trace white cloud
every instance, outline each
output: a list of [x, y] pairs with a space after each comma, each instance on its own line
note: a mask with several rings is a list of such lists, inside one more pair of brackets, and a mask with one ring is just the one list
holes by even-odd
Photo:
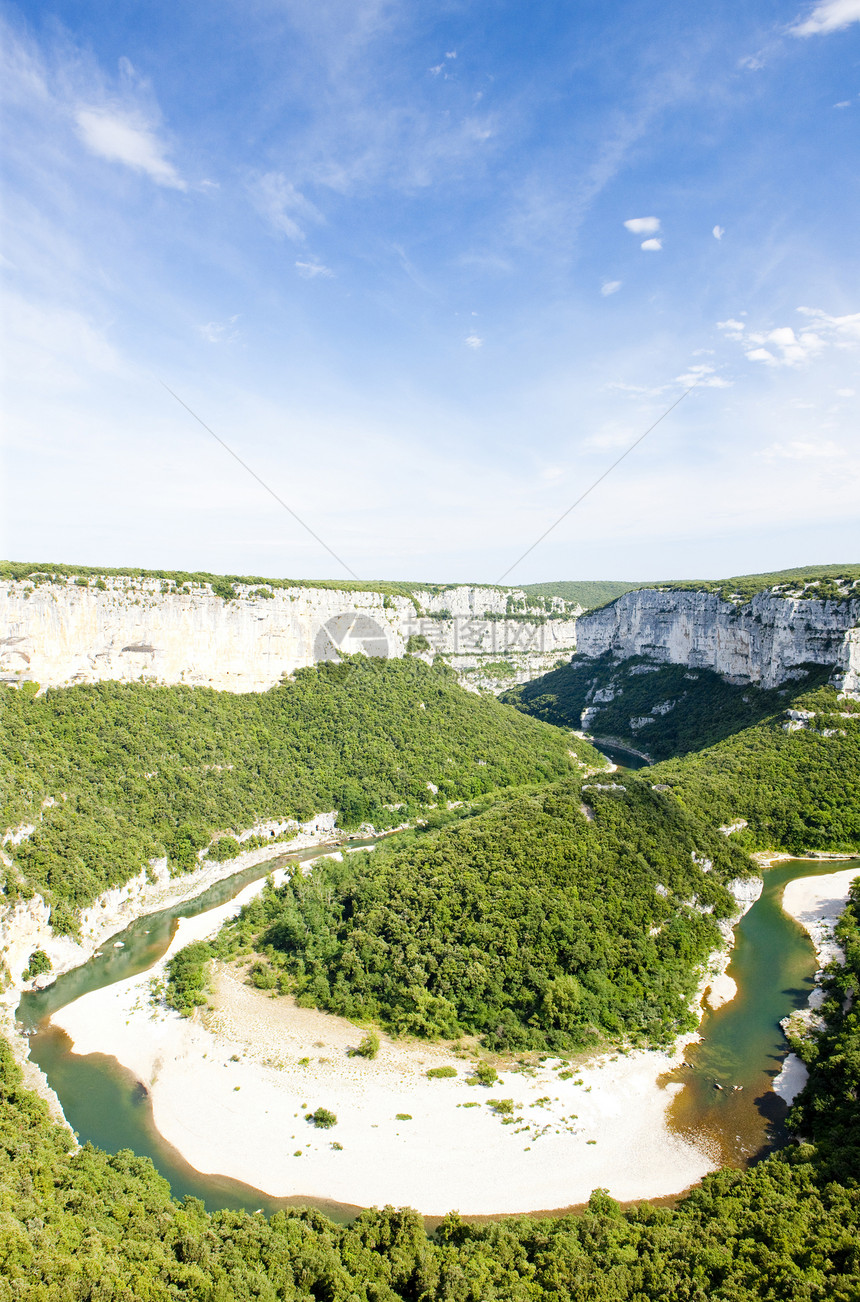
[[764, 347], [758, 347], [745, 353], [748, 359], [754, 361], [761, 361], [771, 365], [795, 366], [808, 360], [823, 349], [826, 345], [824, 340], [812, 331], [804, 331], [798, 336], [791, 327], [780, 327], [763, 336], [755, 334], [750, 336], [750, 341], [759, 344], [771, 344], [773, 352]]
[[451, 51], [446, 52], [445, 57], [447, 59], [457, 59], [457, 53], [456, 49]]
[[231, 329], [239, 319], [238, 314], [232, 316], [225, 322], [210, 322], [201, 327], [201, 333], [207, 341], [214, 344], [233, 341], [239, 338], [239, 332]]
[[308, 279], [313, 279], [318, 277], [327, 278], [334, 278], [334, 272], [326, 266], [316, 261], [307, 261], [297, 260], [295, 263], [296, 268], [302, 277]]
[[758, 348], [746, 352], [747, 358], [752, 361], [761, 361], [767, 364], [778, 365], [776, 357], [766, 349], [762, 348]]
[[855, 390], [851, 388], [841, 388], [837, 390], [837, 395], [841, 397], [848, 398], [855, 396]]
[[727, 339], [744, 344], [747, 359], [768, 365], [794, 367], [807, 362], [829, 348], [848, 349], [860, 346], [860, 313], [836, 317], [818, 309], [800, 307], [797, 312], [811, 320], [797, 332], [790, 326], [778, 327], [769, 331], [748, 331], [743, 322], [731, 318], [716, 325], [726, 333]]
[[714, 238], [720, 241], [725, 233], [725, 229], [719, 225], [715, 225], [713, 228], [713, 234]]
[[482, 338], [475, 334], [470, 334], [465, 340], [465, 344], [470, 348], [474, 350], [481, 348], [484, 342]]
[[851, 314], [839, 317], [832, 316], [820, 310], [801, 306], [797, 311], [803, 315], [812, 318], [817, 329], [830, 336], [830, 340], [835, 346], [844, 348], [860, 345], [860, 313]]
[[252, 188], [258, 209], [268, 220], [274, 228], [295, 242], [300, 243], [306, 238], [299, 221], [319, 223], [323, 221], [322, 216], [312, 203], [281, 173], [267, 173], [258, 178]]
[[860, 22], [860, 0], [823, 0], [812, 11], [808, 18], [789, 28], [789, 32], [798, 37], [806, 37], [818, 34], [825, 34], [843, 29], [855, 22]]
[[662, 240], [657, 238], [652, 238], [642, 241], [641, 248], [646, 251], [658, 251], [662, 250]]
[[165, 156], [167, 146], [157, 138], [153, 128], [140, 116], [114, 108], [79, 107], [75, 114], [75, 121], [84, 144], [94, 153], [110, 161], [122, 163], [136, 171], [145, 173], [158, 185], [185, 191], [186, 184]]
[[603, 296], [608, 296], [617, 292], [621, 287], [623, 282], [616, 280], [614, 281], [607, 281], [602, 284], [600, 291]]
[[439, 64], [429, 68], [428, 70], [432, 75], [437, 76], [443, 71], [444, 64]]
[[713, 365], [700, 363], [689, 367], [686, 373], [676, 377], [676, 382], [688, 388], [694, 386], [698, 388], [726, 388], [731, 387], [732, 382], [716, 374]]
[[770, 460], [778, 458], [792, 460], [814, 460], [837, 457], [843, 455], [843, 449], [831, 441], [817, 442], [802, 440], [792, 440], [787, 443], [775, 443], [761, 453], [764, 458]]
[[752, 71], [760, 70], [764, 67], [764, 63], [760, 56], [756, 55], [742, 57], [738, 62], [738, 66], [746, 68]]
[[652, 235], [660, 230], [661, 223], [659, 218], [651, 216], [651, 217], [636, 218], [627, 220], [624, 223], [625, 228], [634, 234]]
[[832, 106], [837, 109], [844, 109], [852, 106], [851, 101], [842, 101], [837, 103]]

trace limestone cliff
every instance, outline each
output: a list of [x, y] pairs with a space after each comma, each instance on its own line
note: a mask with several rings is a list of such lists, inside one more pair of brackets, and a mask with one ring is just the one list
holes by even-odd
[[581, 617], [577, 625], [577, 651], [592, 658], [609, 652], [618, 657], [644, 656], [654, 661], [712, 669], [734, 683], [754, 682], [768, 689], [789, 678], [800, 665], [813, 663], [833, 667], [835, 681], [845, 692], [860, 692], [860, 589], [854, 584], [842, 600], [821, 600], [780, 594], [777, 590], [765, 590], [743, 605], [709, 592], [677, 589], [642, 589], [626, 593], [611, 604]]
[[536, 676], [574, 648], [576, 607], [559, 599], [534, 607], [523, 592], [499, 588], [456, 587], [439, 592], [417, 591], [404, 596], [296, 585], [292, 587], [236, 585], [234, 599], [224, 599], [207, 583], [170, 584], [153, 578], [106, 577], [96, 580], [0, 580], [0, 681], [17, 683], [31, 681], [47, 687], [109, 679], [195, 685], [236, 692], [265, 691], [295, 669], [351, 651], [384, 656], [402, 656], [411, 635], [425, 637], [431, 654], [445, 654], [469, 686], [496, 686]]

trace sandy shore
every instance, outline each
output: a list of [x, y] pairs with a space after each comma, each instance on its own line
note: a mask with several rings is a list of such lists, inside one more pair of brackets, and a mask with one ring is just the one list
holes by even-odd
[[[796, 879], [785, 886], [782, 908], [807, 931], [813, 941], [820, 970], [835, 958], [843, 958], [842, 953], [833, 936], [833, 930], [847, 902], [851, 883], [860, 873], [860, 864], [856, 863], [851, 867], [825, 876]], [[774, 1090], [787, 1102], [791, 1103], [806, 1083], [808, 1076], [805, 1064], [791, 1052], [786, 1058], [781, 1071], [774, 1081]], [[822, 1003], [822, 992], [817, 987], [810, 995], [808, 1010], [785, 1021], [808, 1020], [809, 1016]]]
[[[83, 997], [52, 1018], [73, 1040], [75, 1053], [109, 1053], [130, 1069], [150, 1090], [155, 1126], [197, 1171], [232, 1177], [276, 1197], [303, 1196], [365, 1206], [395, 1202], [434, 1216], [455, 1208], [474, 1216], [584, 1203], [595, 1187], [606, 1187], [620, 1201], [674, 1194], [699, 1181], [714, 1165], [712, 1159], [668, 1130], [665, 1112], [678, 1085], [661, 1086], [660, 1077], [680, 1062], [682, 1045], [672, 1054], [648, 1051], [604, 1057], [571, 1072], [559, 1059], [545, 1060], [538, 1068], [501, 1070], [502, 1079], [489, 1089], [467, 1083], [471, 1060], [439, 1046], [383, 1039], [379, 1055], [373, 1062], [348, 1055], [363, 1033], [349, 1022], [248, 988], [229, 969], [218, 972], [215, 1010], [193, 1023], [150, 1003], [150, 983], [176, 948], [211, 934], [262, 886], [256, 882], [230, 903], [182, 922], [167, 955], [148, 972]], [[304, 1117], [320, 1105], [337, 1114], [337, 1126], [318, 1131]], [[491, 1099], [512, 1099], [514, 1121], [508, 1124], [488, 1106]], [[428, 1067], [455, 1067], [454, 1079], [427, 1079]]]

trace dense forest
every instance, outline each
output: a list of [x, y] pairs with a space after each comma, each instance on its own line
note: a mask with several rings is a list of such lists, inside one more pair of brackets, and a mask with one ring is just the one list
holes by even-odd
[[193, 1198], [177, 1204], [149, 1161], [126, 1151], [110, 1156], [89, 1146], [73, 1151], [68, 1132], [50, 1120], [45, 1105], [22, 1087], [20, 1073], [6, 1045], [0, 1042], [0, 1302], [321, 1302], [721, 1302], [855, 1302], [860, 1295], [860, 1151], [857, 1140], [857, 1100], [860, 1082], [857, 1011], [844, 1009], [841, 994], [860, 990], [860, 888], [856, 888], [840, 929], [847, 956], [844, 971], [832, 971], [827, 1011], [833, 1019], [801, 1049], [813, 1067], [793, 1114], [799, 1142], [746, 1171], [723, 1170], [709, 1177], [673, 1209], [644, 1203], [627, 1211], [598, 1189], [582, 1214], [550, 1219], [522, 1217], [471, 1225], [452, 1212], [429, 1237], [415, 1212], [390, 1208], [363, 1212], [350, 1226], [335, 1225], [316, 1211], [296, 1209], [265, 1216], [226, 1211], [210, 1214]]
[[371, 821], [378, 829], [395, 825], [446, 802], [471, 801], [504, 788], [553, 780], [603, 761], [591, 747], [542, 722], [511, 711], [491, 698], [467, 693], [445, 665], [431, 667], [411, 656], [395, 661], [359, 657], [298, 670], [292, 679], [266, 693], [241, 695], [207, 689], [107, 682], [52, 690], [37, 697], [28, 689], [0, 688], [0, 729], [3, 733], [1, 826], [35, 825], [34, 833], [9, 849], [15, 860], [4, 887], [8, 897], [40, 891], [54, 906], [53, 926], [73, 929], [77, 912], [107, 887], [124, 882], [155, 856], [167, 854], [175, 871], [189, 868], [216, 831], [240, 831], [266, 818], [305, 818], [336, 808], [343, 828]]
[[630, 774], [623, 781], [572, 779], [493, 804], [489, 810], [438, 830], [405, 834], [371, 852], [352, 854], [345, 863], [321, 862], [307, 878], [299, 871], [280, 889], [269, 889], [221, 932], [219, 940], [173, 960], [170, 999], [185, 1011], [202, 997], [201, 968], [210, 957], [255, 951], [266, 957], [257, 981], [344, 1016], [378, 1021], [396, 1034], [457, 1036], [477, 1032], [492, 1049], [547, 1048], [564, 1052], [601, 1040], [662, 1044], [696, 1024], [688, 1008], [703, 960], [722, 943], [714, 920], [731, 914], [736, 906], [722, 883], [750, 871], [746, 855], [673, 796]]

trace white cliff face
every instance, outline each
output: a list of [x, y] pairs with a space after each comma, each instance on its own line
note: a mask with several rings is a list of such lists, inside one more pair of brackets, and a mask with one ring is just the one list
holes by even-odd
[[860, 691], [860, 597], [837, 602], [779, 596], [767, 590], [740, 607], [709, 592], [644, 589], [627, 593], [608, 606], [581, 617], [577, 624], [577, 652], [594, 658], [608, 652], [621, 658], [642, 655], [655, 661], [711, 669], [734, 682], [754, 682], [767, 689], [792, 677], [799, 666], [812, 663], [832, 666], [836, 684], [851, 694]]
[[[205, 584], [186, 585], [184, 590], [158, 580], [112, 577], [79, 585], [72, 579], [35, 585], [28, 581], [0, 581], [0, 682], [35, 682], [46, 688], [108, 679], [194, 685], [236, 692], [265, 691], [296, 669], [357, 650], [369, 655], [402, 656], [410, 635], [424, 634], [433, 653], [448, 656], [455, 668], [480, 669], [481, 660], [511, 656], [514, 667], [513, 678], [521, 681], [545, 670], [559, 654], [571, 654], [575, 641], [575, 620], [560, 613], [545, 621], [505, 620], [509, 590], [459, 587], [438, 594], [416, 593], [416, 603], [407, 597], [303, 587], [279, 588], [236, 584], [237, 599], [226, 601]], [[514, 594], [525, 605], [525, 593]]]

